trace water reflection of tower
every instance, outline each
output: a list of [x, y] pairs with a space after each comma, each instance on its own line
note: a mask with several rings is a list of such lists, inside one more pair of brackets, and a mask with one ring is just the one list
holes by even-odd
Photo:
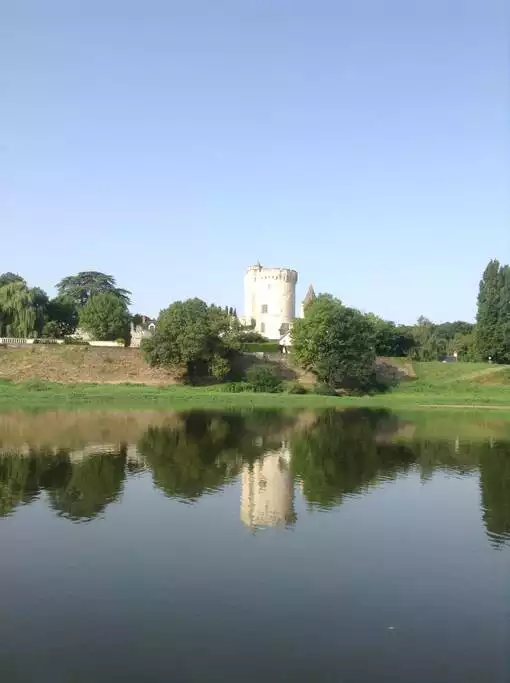
[[275, 526], [289, 524], [295, 522], [293, 480], [290, 468], [291, 453], [287, 445], [284, 441], [280, 449], [269, 451], [252, 465], [248, 464], [243, 465], [241, 480], [241, 520], [250, 528]]

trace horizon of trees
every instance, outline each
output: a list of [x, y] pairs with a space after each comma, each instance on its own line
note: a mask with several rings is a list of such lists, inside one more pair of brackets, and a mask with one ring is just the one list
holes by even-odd
[[[62, 278], [56, 285], [57, 295], [51, 299], [40, 287], [31, 287], [21, 275], [8, 271], [0, 275], [0, 336], [39, 338], [43, 337], [62, 338], [73, 334], [80, 327], [98, 339], [127, 339], [129, 332], [129, 321], [139, 320], [142, 316], [130, 313], [131, 291], [117, 286], [114, 276], [94, 271], [86, 271]], [[384, 319], [372, 313], [359, 313], [372, 325], [374, 351], [377, 356], [407, 356], [414, 360], [435, 360], [456, 354], [460, 361], [491, 361], [510, 364], [510, 267], [494, 259], [489, 262], [482, 275], [478, 294], [476, 322], [458, 321], [436, 323], [421, 315], [414, 325], [401, 324]], [[237, 310], [229, 306], [211, 306], [225, 314], [225, 318], [237, 319]]]

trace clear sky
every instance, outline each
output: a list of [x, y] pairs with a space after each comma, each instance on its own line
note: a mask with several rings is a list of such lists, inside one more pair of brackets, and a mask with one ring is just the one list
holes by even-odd
[[421, 313], [435, 320], [472, 319], [481, 271], [492, 256], [510, 262], [510, 3], [506, 0], [5, 0], [0, 5], [0, 272], [13, 269], [51, 293], [59, 278], [83, 270], [99, 270], [115, 275], [119, 285], [133, 291], [133, 310], [155, 315], [172, 300], [194, 296], [242, 310], [244, 268], [253, 263], [294, 267], [299, 273], [298, 299], [311, 281], [317, 291], [330, 291], [348, 304], [402, 322], [413, 322]]

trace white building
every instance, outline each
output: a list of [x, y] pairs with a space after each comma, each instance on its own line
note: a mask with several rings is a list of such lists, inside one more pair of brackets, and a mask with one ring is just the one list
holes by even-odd
[[247, 268], [244, 280], [244, 315], [242, 322], [247, 325], [253, 325], [255, 330], [269, 339], [279, 339], [290, 327], [295, 317], [297, 271], [287, 268], [267, 268], [259, 264]]

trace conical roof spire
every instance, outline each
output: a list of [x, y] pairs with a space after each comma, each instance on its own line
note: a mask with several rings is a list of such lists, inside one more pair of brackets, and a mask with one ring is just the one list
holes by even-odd
[[316, 295], [313, 287], [310, 283], [310, 285], [303, 301], [303, 305], [305, 306], [312, 302], [316, 299]]

